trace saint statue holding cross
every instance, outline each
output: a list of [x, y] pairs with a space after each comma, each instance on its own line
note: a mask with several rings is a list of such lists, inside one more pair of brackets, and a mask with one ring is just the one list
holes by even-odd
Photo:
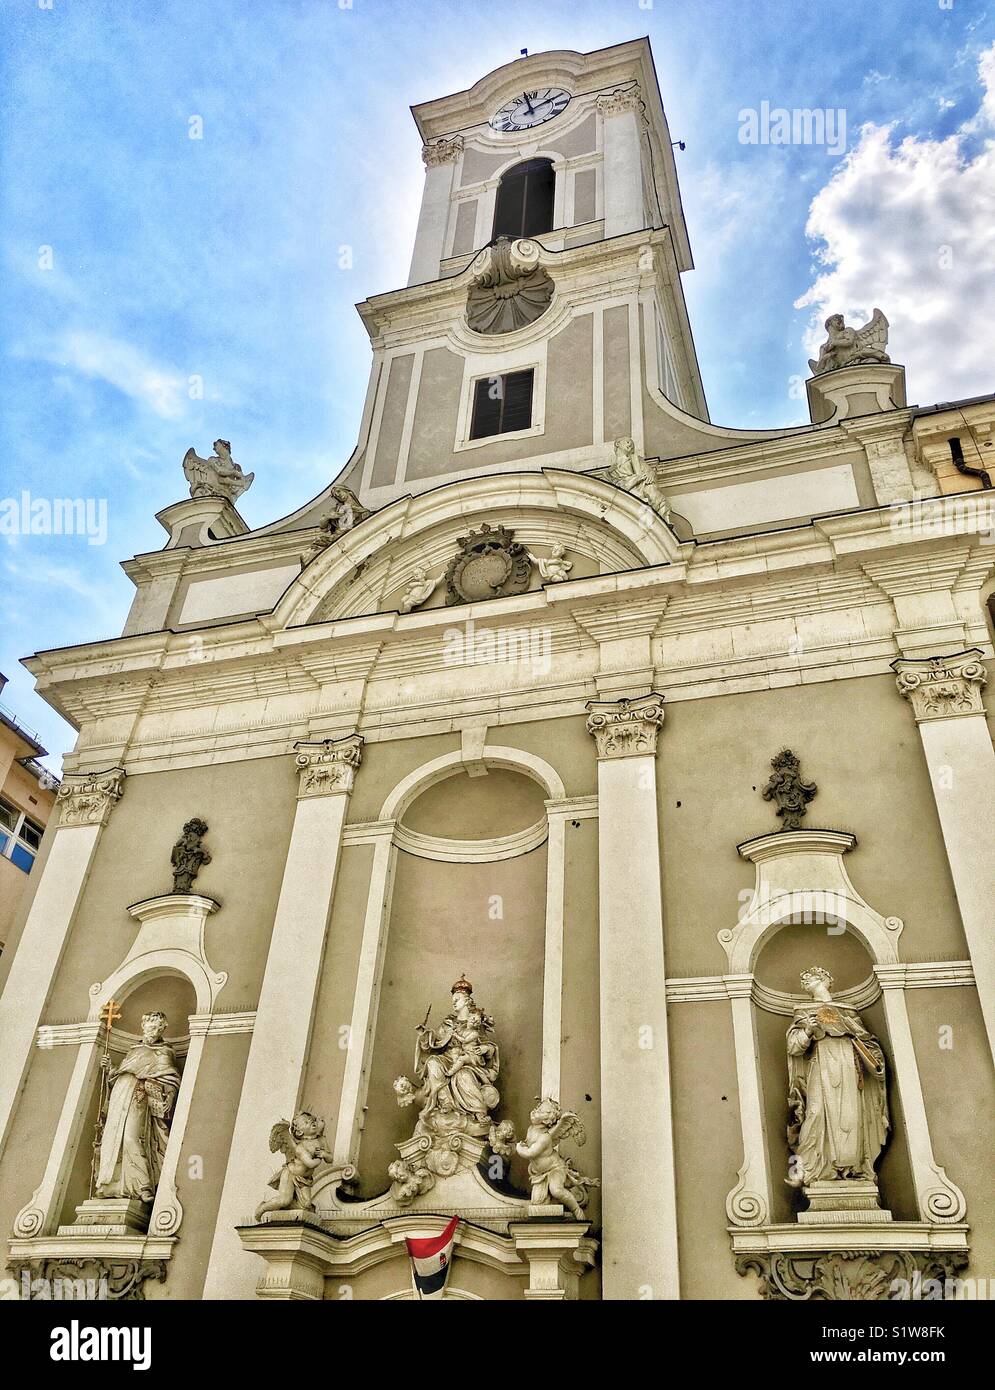
[[154, 1199], [168, 1140], [170, 1118], [181, 1080], [173, 1050], [163, 1041], [167, 1020], [163, 1013], [155, 1010], [142, 1016], [142, 1041], [129, 1049], [118, 1068], [112, 1069], [108, 1053], [101, 1059], [110, 1089], [106, 1117], [101, 1129], [96, 1184], [99, 1197], [128, 1197], [150, 1202]]

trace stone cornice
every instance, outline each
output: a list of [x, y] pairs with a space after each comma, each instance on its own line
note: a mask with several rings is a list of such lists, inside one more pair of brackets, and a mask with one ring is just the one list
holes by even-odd
[[896, 682], [899, 693], [910, 702], [917, 722], [968, 716], [985, 716], [983, 690], [987, 680], [987, 674], [981, 660], [983, 653], [978, 647], [946, 656], [939, 656], [922, 659], [899, 659], [891, 663], [896, 673]]
[[[956, 611], [970, 615], [972, 595], [995, 564], [995, 550], [972, 542], [985, 523], [984, 495], [977, 493], [939, 500], [941, 509], [956, 499], [963, 533], [927, 541], [893, 527], [893, 508], [817, 519], [807, 526], [702, 544], [667, 542], [672, 561], [578, 579], [460, 610], [460, 621], [490, 627], [543, 628], [557, 660], [549, 676], [522, 693], [522, 717], [548, 717], [558, 702], [574, 711], [595, 694], [600, 642], [612, 642], [617, 621], [627, 617], [651, 644], [657, 684], [674, 700], [755, 687], [769, 673], [796, 672], [798, 681], [882, 673], [907, 649], [905, 618], [897, 626], [893, 596], [950, 592]], [[199, 712], [205, 711], [204, 738], [220, 749], [227, 735], [272, 753], [289, 751], [294, 739], [387, 729], [408, 719], [433, 719], [438, 699], [430, 680], [445, 676], [448, 707], [468, 714], [488, 707], [486, 690], [456, 668], [443, 670], [441, 634], [453, 624], [453, 610], [439, 607], [410, 614], [376, 613], [283, 627], [277, 613], [176, 632], [149, 633], [45, 652], [25, 660], [44, 698], [80, 728], [99, 720], [141, 720], [139, 743], [156, 746], [155, 721], [178, 709], [192, 712], [189, 728], [173, 730], [161, 745], [200, 758]], [[125, 742], [83, 741], [69, 768], [124, 762], [133, 726], [124, 722]], [[575, 475], [553, 471], [515, 482], [541, 491], [551, 477], [559, 512], [568, 505]], [[789, 649], [764, 636], [764, 624], [781, 624], [792, 633], [810, 620], [819, 623], [818, 636]], [[979, 603], [976, 615], [959, 620], [962, 647], [990, 651]], [[426, 509], [419, 526], [432, 527], [447, 517], [445, 490], [409, 504]], [[365, 553], [359, 540], [329, 559], [346, 583]], [[355, 686], [344, 707], [331, 719], [321, 692], [346, 680]], [[388, 712], [376, 690], [400, 679], [409, 693], [400, 704], [394, 688]], [[506, 674], [495, 668], [494, 699], [507, 684]], [[315, 605], [317, 574], [301, 583]], [[912, 654], [938, 647], [926, 632]], [[735, 651], [717, 634], [737, 630]], [[744, 625], [756, 634], [755, 643], [743, 643]], [[369, 712], [357, 727], [357, 710]], [[830, 628], [819, 618], [834, 614]]]

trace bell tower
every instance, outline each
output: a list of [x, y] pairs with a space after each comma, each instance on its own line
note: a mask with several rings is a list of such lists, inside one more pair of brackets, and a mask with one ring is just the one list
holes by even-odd
[[693, 267], [671, 144], [648, 41], [642, 39], [587, 54], [561, 51], [526, 56], [485, 76], [467, 90], [416, 105], [412, 112], [423, 142], [425, 180], [407, 287], [369, 299], [358, 307], [374, 348], [374, 363], [360, 443], [342, 479], [372, 508], [460, 477], [552, 467], [588, 470], [608, 464], [615, 439], [631, 436], [642, 453], [690, 452], [707, 411], [681, 286], [681, 274]]

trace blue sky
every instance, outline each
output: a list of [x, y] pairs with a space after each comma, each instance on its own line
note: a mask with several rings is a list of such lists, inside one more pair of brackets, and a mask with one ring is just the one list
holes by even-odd
[[[684, 283], [713, 421], [769, 427], [802, 419], [796, 384], [828, 304], [859, 314], [879, 303], [892, 321], [892, 356], [908, 365], [910, 398], [924, 404], [992, 390], [995, 262], [995, 8], [975, 0], [837, 0], [833, 5], [727, 0], [634, 0], [420, 3], [403, 0], [157, 0], [5, 0], [1, 228], [3, 394], [0, 495], [107, 499], [107, 541], [97, 546], [78, 536], [0, 535], [0, 668], [10, 679], [3, 701], [40, 732], [56, 766], [73, 733], [34, 693], [18, 658], [37, 649], [118, 634], [133, 593], [117, 562], [165, 542], [154, 512], [186, 495], [180, 459], [191, 444], [203, 455], [220, 434], [256, 482], [239, 507], [253, 527], [292, 511], [338, 474], [355, 444], [370, 357], [354, 303], [405, 282], [423, 174], [410, 104], [463, 88], [525, 47], [590, 49], [649, 34], [672, 133], [687, 144], [677, 163], [696, 266]], [[843, 109], [847, 148], [741, 143], [741, 111], [770, 106]], [[190, 378], [203, 380], [203, 399], [190, 398]], [[190, 139], [191, 117], [202, 119], [203, 139]], [[935, 267], [949, 242], [952, 264]]]

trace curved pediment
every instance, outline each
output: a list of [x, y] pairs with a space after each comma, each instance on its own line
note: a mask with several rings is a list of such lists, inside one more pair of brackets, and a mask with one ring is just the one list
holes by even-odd
[[[680, 556], [680, 542], [666, 523], [633, 495], [592, 476], [548, 469], [541, 473], [506, 474], [454, 482], [419, 496], [402, 498], [362, 521], [310, 563], [282, 597], [273, 614], [274, 627], [283, 628], [377, 613], [446, 606], [452, 562], [465, 554], [465, 537], [488, 532], [496, 537], [487, 556], [471, 555], [455, 578], [461, 601], [477, 601], [493, 582], [495, 596], [538, 590], [548, 583], [671, 563]], [[515, 564], [503, 558], [514, 547]], [[431, 588], [426, 597], [415, 603], [417, 594]]]

